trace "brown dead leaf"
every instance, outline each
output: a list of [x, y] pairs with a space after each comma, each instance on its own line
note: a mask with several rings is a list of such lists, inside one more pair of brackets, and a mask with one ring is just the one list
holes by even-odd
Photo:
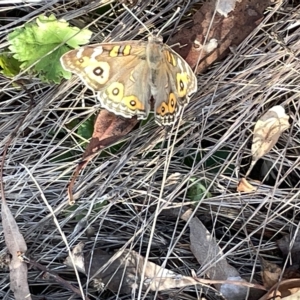
[[281, 267], [274, 263], [268, 261], [260, 257], [262, 268], [262, 272], [261, 272], [264, 285], [268, 290], [269, 288], [269, 293], [259, 300], [276, 299], [296, 300], [298, 296], [297, 295], [300, 289], [300, 274], [298, 270], [287, 269], [283, 270]]
[[32, 299], [31, 296], [28, 285], [27, 276], [27, 266], [21, 259], [20, 254], [27, 252], [27, 246], [22, 234], [20, 232], [17, 224], [9, 208], [6, 203], [5, 199], [2, 199], [2, 206], [1, 213], [2, 223], [5, 240], [6, 245], [9, 251], [12, 256], [10, 263], [10, 287], [14, 294], [16, 300]]
[[253, 192], [257, 190], [257, 188], [256, 188], [249, 183], [246, 179], [247, 178], [242, 178], [239, 183], [237, 187], [237, 191], [240, 192], [246, 192], [248, 193]]
[[184, 57], [192, 68], [197, 67], [196, 73], [202, 72], [214, 62], [223, 58], [230, 52], [230, 47], [234, 47], [239, 45], [259, 24], [263, 19], [264, 10], [270, 5], [270, 0], [242, 0], [240, 1], [230, 1], [235, 4], [231, 7], [226, 3], [229, 1], [207, 1], [202, 4], [200, 9], [193, 15], [193, 24], [188, 27], [184, 28], [171, 38], [169, 44], [174, 45], [179, 44], [179, 46], [175, 46], [174, 50]]
[[300, 288], [298, 287], [296, 288], [290, 288], [289, 291], [290, 295], [286, 296], [283, 297], [282, 300], [299, 300], [300, 298]]
[[296, 295], [299, 293], [300, 285], [300, 279], [287, 279], [289, 280], [284, 280], [279, 283], [274, 285], [267, 294], [260, 298], [259, 300], [295, 300], [299, 299], [299, 295]]
[[[143, 286], [143, 290], [159, 291], [199, 284], [193, 277], [183, 276], [153, 263], [145, 260], [140, 254], [132, 250], [124, 250], [119, 256], [115, 254], [108, 254], [104, 251], [100, 249], [94, 250], [92, 256], [92, 262], [90, 253], [84, 254], [82, 252], [84, 245], [80, 244], [74, 248], [72, 252], [76, 261], [76, 268], [80, 271], [91, 277], [104, 285], [110, 290], [114, 292], [119, 292], [126, 294], [130, 294], [133, 290], [138, 288], [140, 284], [144, 265], [146, 263]], [[65, 263], [73, 268], [70, 258], [67, 258]]]
[[256, 123], [254, 128], [252, 146], [251, 150], [252, 156], [252, 161], [248, 171], [245, 177], [249, 175], [253, 167], [258, 160], [270, 151], [277, 142], [279, 138], [283, 131], [287, 130], [290, 126], [289, 121], [289, 117], [282, 106], [278, 105], [273, 107], [266, 112]]
[[83, 155], [83, 159], [78, 165], [71, 178], [68, 188], [69, 203], [74, 205], [73, 192], [73, 187], [76, 179], [79, 174], [90, 161], [98, 154], [100, 150], [111, 145], [115, 143], [131, 131], [138, 122], [137, 118], [126, 119], [122, 117], [116, 115], [106, 110], [101, 110], [96, 119], [94, 126], [94, 131], [91, 139]]
[[277, 283], [282, 273], [282, 269], [276, 264], [268, 261], [260, 257], [261, 265], [262, 265], [262, 269], [261, 273], [264, 286], [268, 289], [269, 289]]
[[0, 165], [0, 178], [1, 206], [1, 212], [2, 224], [6, 246], [12, 256], [9, 267], [10, 269], [10, 288], [13, 292], [16, 300], [23, 299], [32, 300], [28, 285], [27, 278], [27, 265], [22, 260], [21, 255], [27, 251], [27, 246], [22, 234], [20, 232], [17, 224], [7, 204], [5, 196], [5, 187], [3, 179], [3, 172], [6, 155], [9, 146], [21, 127], [26, 117], [31, 110], [34, 104], [34, 99], [32, 94], [27, 89], [22, 81], [15, 82], [23, 87], [30, 99], [30, 105], [25, 113], [15, 128], [11, 133], [9, 138], [4, 147], [2, 154], [2, 159]]
[[99, 113], [95, 122], [94, 126], [94, 130], [92, 138], [85, 151], [83, 155], [83, 160], [87, 163], [98, 153], [100, 149], [107, 147], [116, 142], [121, 138], [130, 132], [139, 121], [135, 118], [128, 119], [114, 114], [108, 111], [103, 109]]
[[[227, 263], [226, 259], [222, 258], [223, 254], [216, 241], [210, 233], [198, 218], [189, 218], [189, 211], [181, 217], [188, 221], [190, 229], [190, 248], [199, 263], [202, 267], [206, 265], [208, 270], [205, 274], [212, 280], [224, 280], [245, 281], [240, 276], [238, 271], [233, 267]], [[236, 300], [246, 298], [247, 288], [241, 285], [225, 284], [215, 284], [216, 289], [227, 299]]]

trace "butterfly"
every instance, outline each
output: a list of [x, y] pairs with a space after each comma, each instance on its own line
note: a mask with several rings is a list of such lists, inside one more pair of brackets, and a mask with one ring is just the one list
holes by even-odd
[[152, 95], [154, 102], [154, 107], [155, 121], [161, 125], [171, 125], [176, 122], [177, 118], [180, 113], [182, 108], [189, 102], [191, 95], [197, 91], [197, 79], [191, 68], [184, 59], [167, 45], [164, 44], [161, 36], [150, 36], [147, 42], [135, 40], [87, 45], [77, 49], [72, 50], [64, 54], [60, 59], [61, 64], [65, 70], [69, 71], [77, 75], [87, 87], [96, 93], [102, 107], [115, 114], [126, 118], [130, 118], [135, 116], [139, 119], [147, 119], [151, 106], [150, 100]]

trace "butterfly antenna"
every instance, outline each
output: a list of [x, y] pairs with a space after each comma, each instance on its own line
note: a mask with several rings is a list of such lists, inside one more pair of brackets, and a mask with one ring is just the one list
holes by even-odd
[[[171, 22], [175, 19], [176, 15], [179, 13], [180, 9], [180, 7], [178, 7], [172, 16], [164, 25], [158, 32], [157, 35], [159, 36], [167, 26], [169, 26]], [[141, 21], [124, 3], [122, 3], [123, 7], [143, 26], [150, 35], [152, 34], [147, 26], [142, 22]]]
[[158, 36], [162, 34], [160, 33], [163, 32], [163, 31], [166, 27], [170, 25], [170, 23], [174, 20], [176, 16], [179, 12], [180, 11], [180, 7], [178, 7], [172, 16], [164, 25], [158, 32], [157, 34]]
[[151, 34], [151, 33], [149, 29], [136, 15], [123, 3], [122, 4], [125, 9], [126, 10], [140, 23], [143, 27], [144, 28], [145, 28], [148, 33]]

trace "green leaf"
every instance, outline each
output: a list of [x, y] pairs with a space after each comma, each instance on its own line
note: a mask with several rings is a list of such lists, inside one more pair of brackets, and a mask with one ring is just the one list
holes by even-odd
[[190, 182], [191, 184], [187, 192], [187, 197], [192, 201], [199, 201], [203, 199], [204, 198], [209, 198], [211, 197], [211, 193], [207, 191], [207, 182], [204, 180], [200, 180], [196, 178], [190, 178]]
[[[205, 160], [203, 164], [206, 171], [212, 173], [219, 173], [222, 169], [222, 174], [228, 175], [229, 177], [233, 173], [235, 169], [235, 165], [233, 164], [228, 164], [228, 162], [232, 156], [232, 152], [233, 151], [228, 148], [224, 147], [217, 151]], [[198, 151], [196, 156], [195, 157], [194, 153], [188, 154], [185, 153], [184, 163], [189, 167], [193, 166], [195, 162], [199, 162], [204, 157], [207, 152], [204, 150], [200, 150], [202, 151]], [[225, 162], [227, 162], [226, 167], [224, 170]]]
[[8, 40], [10, 44], [9, 49], [13, 54], [13, 57], [19, 61], [22, 62], [20, 66], [22, 70], [29, 68], [32, 73], [37, 73], [40, 79], [46, 82], [52, 82], [59, 83], [62, 77], [68, 79], [72, 76], [70, 73], [64, 70], [60, 64], [60, 57], [67, 51], [80, 45], [88, 43], [91, 36], [92, 32], [86, 29], [82, 30], [75, 27], [69, 27], [69, 24], [63, 20], [57, 20], [54, 15], [48, 17], [41, 15], [33, 22], [26, 24], [23, 28], [18, 28], [8, 35]]
[[12, 57], [12, 55], [4, 52], [0, 54], [0, 73], [8, 77], [12, 77], [16, 75], [20, 72], [20, 65], [19, 61]]
[[78, 119], [72, 119], [71, 121], [65, 124], [66, 128], [70, 130], [74, 129], [74, 128], [78, 125], [79, 121]]
[[[104, 207], [108, 204], [108, 201], [106, 199], [105, 201], [98, 203], [94, 204], [93, 209], [94, 212], [98, 212], [102, 211]], [[76, 204], [72, 206], [69, 206], [64, 212], [66, 217], [70, 216], [70, 215], [80, 206]], [[76, 221], [80, 221], [82, 219], [87, 215], [88, 211], [89, 210], [85, 209], [79, 214], [75, 215], [75, 219]]]
[[55, 163], [70, 162], [74, 161], [74, 153], [73, 155], [72, 151], [68, 151], [66, 152], [65, 152], [61, 154], [54, 156], [56, 157], [51, 158], [51, 162]]
[[94, 122], [95, 117], [93, 116], [89, 118], [80, 125], [77, 130], [77, 134], [82, 137], [82, 138], [87, 139], [91, 138], [92, 134], [93, 134]]
[[77, 130], [77, 134], [84, 139], [87, 140], [91, 138], [93, 133], [94, 128], [95, 116], [92, 116], [89, 118], [80, 125]]
[[236, 167], [232, 164], [228, 165], [226, 169], [224, 169], [224, 163], [225, 161], [229, 161], [231, 156], [233, 155], [231, 150], [224, 147], [224, 148], [221, 149], [217, 151], [209, 158], [205, 161], [204, 166], [205, 164], [205, 169], [212, 173], [218, 173], [222, 168], [222, 174], [230, 176], [234, 172], [235, 168]]

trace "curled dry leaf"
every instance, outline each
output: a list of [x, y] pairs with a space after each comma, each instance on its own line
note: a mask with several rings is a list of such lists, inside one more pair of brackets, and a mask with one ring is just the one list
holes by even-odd
[[277, 241], [277, 243], [282, 252], [285, 257], [289, 259], [293, 264], [283, 269], [278, 265], [272, 262], [266, 260], [260, 256], [259, 257], [261, 263], [262, 269], [261, 273], [264, 286], [269, 289], [278, 284], [280, 280], [287, 279], [293, 279], [300, 278], [299, 263], [299, 236], [296, 236], [295, 240], [293, 237], [294, 243], [292, 249], [290, 249], [291, 237], [287, 235]]
[[98, 154], [100, 150], [113, 144], [120, 140], [124, 136], [131, 131], [138, 122], [137, 118], [126, 119], [122, 117], [117, 116], [110, 112], [106, 110], [101, 110], [97, 117], [94, 125], [94, 129], [92, 137], [83, 155], [83, 159], [78, 165], [74, 172], [69, 184], [68, 189], [69, 202], [71, 205], [74, 204], [73, 189], [74, 183], [78, 175], [85, 166]]
[[269, 289], [277, 283], [282, 273], [282, 269], [276, 264], [268, 261], [260, 257], [260, 261], [262, 266], [262, 270], [261, 273], [264, 286], [268, 289]]
[[287, 279], [289, 280], [284, 280], [279, 283], [274, 285], [269, 291], [269, 292], [259, 299], [260, 300], [294, 300], [299, 299], [300, 279]]
[[98, 115], [94, 125], [94, 129], [93, 133], [92, 138], [85, 151], [83, 157], [84, 166], [102, 149], [109, 146], [118, 141], [127, 134], [131, 131], [138, 122], [136, 118], [127, 119], [116, 115], [106, 110], [101, 110]]
[[[146, 263], [143, 286], [143, 290], [159, 291], [199, 284], [196, 280], [188, 276], [184, 276], [175, 273], [154, 263], [147, 261], [138, 253], [132, 250], [124, 250], [119, 256], [112, 254], [108, 254], [104, 251], [100, 249], [95, 249], [91, 255], [91, 253], [83, 254], [83, 244], [79, 244], [74, 248], [72, 252], [76, 261], [76, 268], [80, 271], [102, 283], [105, 287], [114, 292], [119, 292], [126, 294], [130, 294], [133, 290], [138, 288], [141, 282], [141, 279], [144, 266]], [[65, 263], [73, 268], [70, 258], [67, 258]], [[114, 260], [114, 256], [118, 256]]]
[[245, 177], [249, 175], [253, 167], [258, 160], [270, 151], [277, 142], [282, 132], [286, 130], [290, 127], [289, 120], [289, 116], [285, 112], [284, 108], [278, 105], [273, 107], [264, 114], [256, 123], [254, 128], [252, 146], [251, 148], [252, 160], [250, 167]]
[[14, 294], [16, 300], [30, 300], [31, 296], [28, 285], [27, 276], [27, 266], [21, 259], [21, 255], [27, 251], [27, 246], [22, 234], [20, 232], [17, 224], [9, 208], [6, 203], [6, 201], [2, 199], [2, 207], [1, 211], [2, 223], [5, 240], [6, 245], [8, 249], [12, 256], [10, 263], [10, 287]]
[[237, 187], [237, 191], [240, 192], [246, 192], [248, 193], [256, 191], [256, 188], [249, 183], [246, 179], [247, 178], [242, 178], [239, 183]]

